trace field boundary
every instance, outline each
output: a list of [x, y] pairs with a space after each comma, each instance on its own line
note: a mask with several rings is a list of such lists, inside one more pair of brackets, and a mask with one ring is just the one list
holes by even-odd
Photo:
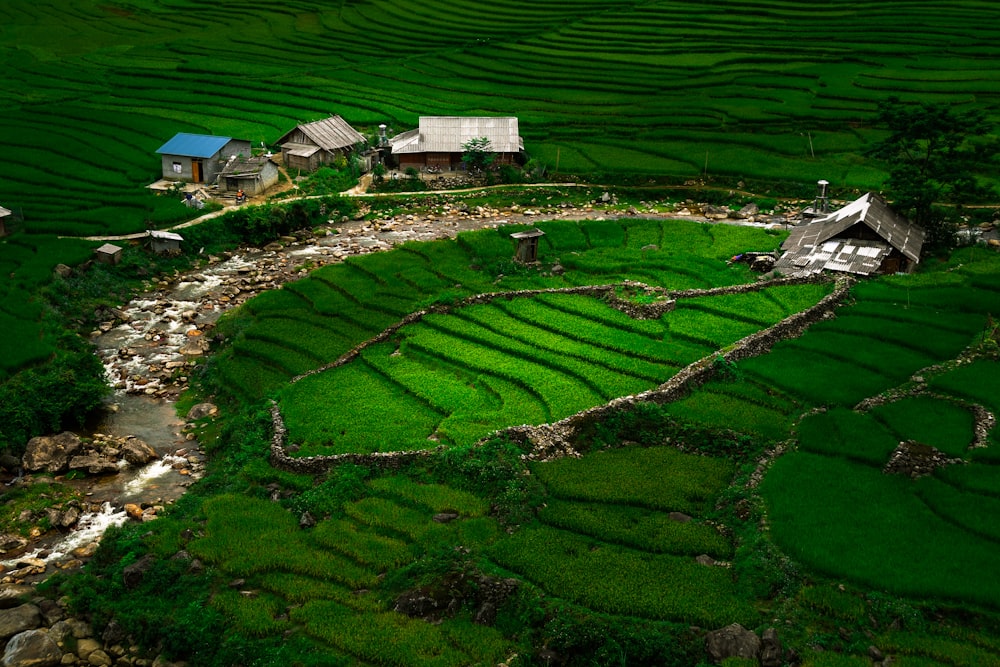
[[[790, 315], [774, 325], [750, 335], [687, 366], [665, 383], [654, 389], [634, 395], [616, 398], [603, 405], [585, 410], [550, 424], [513, 426], [493, 432], [479, 441], [477, 445], [492, 437], [506, 435], [533, 446], [528, 459], [545, 460], [575, 454], [570, 444], [573, 434], [580, 427], [641, 402], [669, 403], [687, 394], [690, 387], [703, 384], [717, 373], [716, 359], [733, 362], [766, 353], [776, 342], [801, 335], [812, 323], [833, 316], [832, 309], [847, 297], [855, 280], [850, 276], [837, 277], [834, 291], [809, 308]], [[428, 314], [445, 314], [456, 308], [546, 294], [586, 294], [601, 296], [612, 294], [620, 287], [645, 289], [665, 293], [671, 300], [748, 293], [775, 286], [831, 282], [831, 277], [819, 274], [800, 278], [779, 278], [752, 283], [705, 289], [692, 289], [673, 292], [632, 281], [601, 285], [485, 293], [464, 298], [451, 305], [439, 305], [413, 312], [330, 363], [292, 378], [290, 384], [319, 373], [342, 366], [356, 359], [364, 349], [386, 341], [404, 326], [418, 322]], [[432, 455], [444, 450], [445, 446], [413, 451], [354, 453], [306, 457], [290, 457], [285, 448], [287, 431], [278, 403], [272, 399], [270, 407], [273, 429], [270, 451], [271, 464], [278, 469], [317, 475], [335, 466], [348, 463], [386, 469], [395, 469], [407, 462]]]

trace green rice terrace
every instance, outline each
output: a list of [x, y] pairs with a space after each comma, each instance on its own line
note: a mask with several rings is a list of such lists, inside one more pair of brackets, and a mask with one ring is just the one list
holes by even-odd
[[384, 122], [395, 132], [415, 127], [420, 115], [517, 115], [529, 158], [551, 176], [622, 182], [751, 184], [764, 195], [803, 195], [802, 187], [824, 177], [841, 189], [879, 188], [885, 179], [884, 167], [862, 158], [865, 149], [885, 133], [870, 122], [879, 104], [890, 96], [984, 110], [992, 122], [998, 120], [997, 51], [1000, 11], [993, 3], [834, 2], [823, 7], [797, 0], [756, 3], [683, 3], [673, 0], [499, 1], [484, 13], [479, 3], [457, 0], [432, 3], [383, 1], [250, 3], [177, 0], [120, 0], [108, 3], [9, 0], [0, 29], [0, 79], [6, 92], [0, 104], [0, 142], [8, 157], [0, 163], [0, 205], [14, 212], [17, 239], [0, 241], [0, 262], [11, 279], [0, 286], [0, 325], [17, 334], [0, 342], [0, 378], [45, 359], [55, 349], [50, 334], [42, 333], [32, 286], [48, 281], [52, 265], [78, 263], [90, 248], [55, 236], [111, 235], [169, 226], [193, 215], [176, 198], [155, 196], [144, 187], [159, 177], [157, 147], [177, 132], [225, 134], [269, 146], [298, 123], [337, 113], [371, 137]]
[[[733, 255], [777, 249], [787, 233], [773, 228], [614, 216], [539, 222], [538, 264], [513, 261], [512, 224], [350, 257], [258, 295], [221, 317], [178, 410], [210, 399], [220, 410], [194, 427], [209, 461], [206, 474], [154, 521], [111, 528], [83, 570], [56, 573], [39, 590], [144, 652], [120, 657], [119, 667], [183, 661], [192, 667], [723, 665], [727, 667], [975, 667], [1000, 664], [1000, 430], [1000, 254], [978, 247], [922, 260], [918, 273], [856, 280], [763, 280]], [[880, 189], [889, 172], [865, 152], [888, 134], [873, 119], [886, 99], [938, 103], [1000, 121], [1000, 4], [977, 0], [941, 2], [591, 0], [389, 1], [6, 0], [0, 20], [0, 146], [0, 206], [13, 211], [0, 252], [0, 392], [0, 419], [14, 423], [25, 397], [79, 392], [78, 413], [90, 411], [101, 392], [75, 379], [100, 376], [99, 362], [75, 331], [87, 331], [96, 305], [110, 309], [157, 276], [191, 268], [204, 255], [363, 215], [355, 199], [337, 196], [245, 210], [185, 230], [188, 257], [129, 259], [107, 283], [53, 279], [55, 265], [79, 266], [91, 258], [97, 237], [171, 227], [197, 216], [174, 196], [156, 196], [145, 187], [161, 175], [156, 149], [177, 132], [227, 135], [270, 149], [295, 125], [337, 113], [370, 138], [384, 122], [395, 135], [431, 115], [517, 116], [532, 173], [552, 183], [578, 181], [618, 192], [642, 200], [716, 201], [750, 190], [759, 201], [809, 197], [818, 178], [840, 193]], [[712, 649], [719, 630], [735, 623], [754, 632], [764, 648], [722, 659]], [[55, 322], [49, 304], [78, 300], [91, 310], [72, 321]], [[408, 211], [404, 195], [366, 208], [369, 218]]]
[[[544, 222], [537, 267], [511, 263], [513, 226], [462, 233], [455, 240], [417, 243], [331, 265], [248, 302], [219, 323], [226, 342], [207, 368], [206, 384], [246, 409], [202, 435], [213, 454], [213, 470], [167, 517], [109, 535], [88, 572], [65, 585], [83, 610], [124, 623], [135, 636], [198, 664], [402, 665], [543, 664], [706, 664], [705, 632], [735, 623], [754, 629], [776, 627], [786, 649], [779, 659], [812, 666], [870, 664], [871, 648], [915, 666], [1000, 664], [997, 584], [989, 574], [1000, 547], [996, 530], [998, 443], [985, 414], [998, 412], [997, 333], [991, 315], [1000, 308], [1000, 257], [966, 250], [917, 274], [857, 283], [840, 304], [821, 305], [814, 325], [758, 356], [725, 361], [742, 341], [832, 297], [833, 282], [764, 284], [734, 293], [717, 289], [755, 282], [745, 264], [726, 262], [737, 247], [775, 247], [783, 235], [756, 228], [677, 221]], [[635, 401], [598, 419], [581, 419], [588, 409], [661, 387], [698, 362], [712, 370], [671, 402]], [[557, 454], [505, 428], [576, 420]], [[119, 598], [121, 572], [146, 553], [154, 574]], [[621, 301], [647, 306], [669, 295], [677, 303], [658, 317], [638, 320], [613, 306]], [[271, 403], [286, 423], [284, 460], [268, 456], [276, 435]], [[595, 295], [574, 292], [589, 285], [618, 285]], [[194, 573], [185, 557], [205, 564]]]

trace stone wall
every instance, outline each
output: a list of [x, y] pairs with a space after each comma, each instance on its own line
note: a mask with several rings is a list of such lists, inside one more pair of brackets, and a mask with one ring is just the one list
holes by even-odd
[[[575, 454], [570, 443], [574, 432], [582, 426], [607, 417], [615, 412], [628, 409], [640, 402], [668, 403], [683, 397], [692, 389], [711, 379], [717, 371], [716, 359], [734, 362], [765, 353], [778, 341], [799, 336], [815, 321], [833, 316], [832, 309], [848, 295], [854, 281], [849, 275], [838, 278], [835, 290], [812, 307], [788, 317], [769, 328], [755, 333], [722, 350], [713, 353], [685, 367], [665, 383], [654, 389], [634, 395], [616, 398], [606, 404], [586, 410], [551, 424], [513, 426], [486, 436], [505, 435], [532, 445], [531, 458], [545, 459]], [[549, 294], [581, 294], [599, 297], [613, 296], [618, 288], [636, 289], [669, 295], [670, 299], [649, 304], [640, 304], [620, 299], [632, 308], [650, 307], [671, 309], [676, 299], [747, 293], [774, 286], [809, 283], [830, 282], [824, 274], [804, 277], [776, 279], [710, 289], [695, 289], [672, 292], [631, 281], [617, 284], [477, 294], [463, 299], [452, 306], [441, 305], [411, 313], [373, 338], [360, 344], [333, 362], [295, 377], [291, 382], [346, 364], [356, 358], [365, 347], [386, 341], [402, 327], [419, 321], [428, 313], [446, 313], [455, 308], [488, 303], [498, 299], [510, 299]], [[394, 469], [408, 462], [432, 455], [442, 450], [443, 445], [429, 450], [369, 453], [352, 453], [326, 456], [300, 457], [289, 456], [285, 447], [287, 432], [278, 405], [272, 401], [271, 410], [273, 426], [271, 461], [275, 467], [296, 472], [317, 474], [343, 463], [372, 466], [382, 469]]]

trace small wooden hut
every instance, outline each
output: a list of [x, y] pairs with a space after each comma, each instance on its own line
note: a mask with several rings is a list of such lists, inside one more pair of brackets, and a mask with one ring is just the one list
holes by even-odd
[[514, 259], [518, 262], [524, 264], [530, 264], [537, 263], [539, 237], [544, 236], [544, 232], [536, 228], [521, 232], [513, 233], [509, 236], [517, 241], [517, 246]]
[[326, 164], [332, 163], [340, 156], [346, 156], [355, 151], [358, 147], [367, 145], [367, 140], [338, 114], [328, 118], [309, 123], [301, 124], [281, 137], [277, 143], [282, 147], [282, 161], [287, 168], [313, 171]]

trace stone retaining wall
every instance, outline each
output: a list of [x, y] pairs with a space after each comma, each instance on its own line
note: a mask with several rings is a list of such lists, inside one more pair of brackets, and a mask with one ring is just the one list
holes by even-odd
[[[685, 367], [665, 383], [654, 389], [634, 395], [617, 398], [604, 405], [586, 410], [551, 424], [514, 426], [494, 432], [488, 436], [505, 435], [533, 445], [532, 458], [550, 458], [575, 454], [570, 443], [574, 432], [580, 427], [642, 402], [668, 403], [677, 400], [708, 380], [717, 372], [716, 361], [720, 357], [729, 363], [766, 353], [778, 341], [801, 335], [812, 323], [832, 315], [832, 309], [848, 295], [855, 279], [845, 276], [838, 278], [835, 290], [810, 308], [790, 316], [769, 328], [750, 335], [725, 349], [713, 353]], [[285, 443], [287, 432], [278, 405], [272, 401], [271, 411], [274, 430], [271, 446], [271, 462], [275, 467], [296, 472], [316, 474], [343, 463], [395, 469], [404, 463], [432, 455], [442, 450], [443, 446], [427, 450], [363, 454], [353, 453], [327, 456], [293, 457], [286, 454]], [[295, 377], [291, 382], [346, 364], [356, 358], [365, 347], [386, 341], [402, 327], [420, 321], [427, 313], [446, 313], [455, 308], [488, 303], [501, 298], [507, 300], [544, 294], [581, 294], [597, 296], [613, 295], [619, 287], [657, 291], [662, 290], [636, 282], [628, 281], [618, 284], [477, 294], [463, 299], [452, 306], [437, 306], [411, 313], [373, 338], [360, 344], [333, 362]], [[806, 277], [785, 278], [717, 288], [684, 290], [668, 294], [674, 298], [691, 298], [758, 291], [767, 287], [808, 283], [830, 282], [823, 274]], [[626, 303], [635, 308], [650, 306], [670, 309], [674, 303], [673, 299], [652, 304]]]

